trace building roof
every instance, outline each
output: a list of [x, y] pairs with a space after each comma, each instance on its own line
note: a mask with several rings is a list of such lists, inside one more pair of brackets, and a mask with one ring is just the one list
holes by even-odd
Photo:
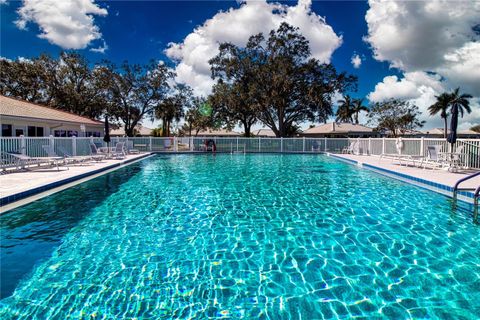
[[253, 136], [268, 137], [276, 137], [275, 133], [270, 129], [259, 129], [252, 132]]
[[328, 123], [304, 130], [301, 134], [342, 134], [354, 132], [358, 133], [359, 132], [372, 132], [374, 129], [359, 124], [345, 123], [339, 123], [331, 122], [333, 123]]
[[[151, 136], [152, 134], [153, 129], [141, 125], [137, 125], [135, 128], [136, 133], [142, 136]], [[125, 131], [124, 126], [120, 126], [116, 129], [114, 129], [110, 130], [110, 135], [115, 136], [123, 136], [125, 135]]]
[[44, 106], [0, 95], [0, 115], [5, 116], [27, 118], [62, 122], [66, 122], [90, 125], [103, 125], [103, 122], [91, 119], [68, 112], [59, 110]]
[[199, 132], [198, 132], [197, 136], [241, 136], [241, 133], [235, 132], [236, 131], [231, 131], [224, 129], [208, 129], [206, 130], [202, 130]]
[[[444, 135], [444, 129], [442, 128], [432, 128], [434, 129], [426, 130], [425, 129], [424, 134], [429, 135]], [[480, 135], [480, 133], [474, 131], [472, 130], [467, 129], [463, 130], [459, 130], [457, 131], [457, 135]]]
[[444, 129], [442, 128], [432, 128], [434, 129], [426, 130], [424, 132], [425, 134], [436, 135], [443, 135], [444, 133]]

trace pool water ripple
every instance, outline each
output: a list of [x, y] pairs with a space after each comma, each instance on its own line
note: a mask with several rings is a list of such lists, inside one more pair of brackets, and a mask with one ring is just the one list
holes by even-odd
[[[96, 202], [86, 215], [65, 234], [49, 258], [40, 262], [17, 286], [13, 295], [1, 300], [0, 318], [5, 319], [121, 319], [219, 318], [238, 319], [324, 319], [357, 317], [398, 319], [441, 318], [473, 319], [480, 317], [480, 229], [466, 212], [453, 212], [449, 201], [444, 197], [322, 156], [300, 155], [235, 155], [199, 156], [180, 155], [148, 159], [140, 163], [141, 168], [100, 202]], [[2, 217], [2, 229], [17, 212]], [[90, 195], [77, 193], [78, 201]]]

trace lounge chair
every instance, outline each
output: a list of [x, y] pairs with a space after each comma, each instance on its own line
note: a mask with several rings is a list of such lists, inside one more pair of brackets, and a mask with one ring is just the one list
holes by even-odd
[[125, 144], [126, 143], [120, 142], [119, 141], [116, 145], [115, 149], [113, 150], [112, 155], [115, 159], [122, 159], [126, 157]]
[[356, 150], [356, 148], [357, 142], [355, 141], [353, 142], [352, 142], [347, 146], [342, 149], [342, 153], [347, 154], [354, 154]]
[[[95, 156], [74, 156], [72, 155], [61, 146], [59, 146], [58, 149], [59, 151], [67, 161], [71, 161], [75, 163], [78, 163], [83, 164], [90, 161], [91, 160], [95, 160], [94, 157]], [[101, 158], [103, 158], [103, 156], [98, 156]]]
[[108, 154], [106, 153], [100, 153], [98, 150], [96, 145], [92, 143], [89, 144], [90, 148], [90, 155], [94, 161], [100, 161], [106, 159], [106, 158]]
[[441, 145], [433, 145], [431, 146], [427, 146], [427, 157], [421, 160], [421, 164], [419, 165], [423, 165], [424, 169], [428, 166], [429, 166], [433, 169], [441, 168], [449, 164], [440, 156], [440, 151], [442, 147]]
[[126, 142], [126, 149], [128, 154], [137, 154], [141, 152], [139, 150], [134, 148], [134, 142], [129, 140], [127, 141]]
[[5, 152], [5, 154], [13, 159], [14, 166], [18, 169], [23, 169], [28, 170], [33, 169], [35, 165], [39, 168], [44, 164], [52, 166], [56, 166], [57, 170], [59, 170], [59, 163], [65, 163], [63, 157], [32, 157], [18, 153], [10, 152]]
[[42, 145], [43, 150], [46, 152], [48, 157], [51, 158], [62, 158], [64, 162], [66, 165], [75, 163], [76, 161], [75, 159], [64, 157], [66, 156], [61, 156], [57, 154], [54, 150], [53, 146], [49, 145]]

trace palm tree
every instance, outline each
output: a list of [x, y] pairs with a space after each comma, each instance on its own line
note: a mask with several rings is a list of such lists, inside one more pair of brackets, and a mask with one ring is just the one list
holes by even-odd
[[338, 100], [339, 106], [336, 113], [336, 117], [335, 121], [338, 122], [346, 122], [348, 123], [353, 122], [352, 116], [353, 114], [352, 109], [353, 105], [353, 101], [349, 95], [345, 95], [343, 99], [342, 100]]
[[447, 136], [447, 128], [448, 130], [447, 124], [448, 110], [450, 106], [451, 96], [451, 94], [445, 92], [438, 96], [435, 96], [437, 100], [434, 104], [427, 108], [429, 109], [430, 115], [435, 115], [440, 112], [441, 119], [442, 117], [444, 121], [444, 138], [448, 137]]
[[184, 114], [183, 109], [182, 101], [177, 96], [169, 97], [164, 99], [155, 109], [155, 117], [162, 120], [162, 136], [170, 136], [170, 130], [171, 124], [174, 120], [178, 122]]
[[460, 88], [456, 88], [450, 96], [451, 100], [450, 101], [451, 108], [452, 107], [456, 105], [461, 116], [463, 118], [464, 113], [471, 113], [470, 102], [468, 99], [472, 98], [472, 95], [468, 94], [460, 94], [459, 89], [460, 91]]
[[354, 99], [353, 101], [353, 105], [352, 112], [354, 116], [355, 122], [357, 124], [359, 124], [359, 114], [361, 111], [365, 111], [367, 112], [369, 111], [368, 107], [364, 106], [363, 103], [364, 99], [363, 98], [361, 99]]

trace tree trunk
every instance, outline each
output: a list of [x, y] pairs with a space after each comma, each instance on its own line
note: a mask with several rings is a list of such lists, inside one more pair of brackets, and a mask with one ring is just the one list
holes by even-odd
[[448, 128], [447, 121], [447, 117], [445, 117], [444, 120], [444, 137], [446, 140], [447, 136], [447, 132]]
[[249, 121], [241, 121], [244, 127], [244, 133], [245, 137], [250, 137], [251, 135], [251, 125], [247, 122]]

